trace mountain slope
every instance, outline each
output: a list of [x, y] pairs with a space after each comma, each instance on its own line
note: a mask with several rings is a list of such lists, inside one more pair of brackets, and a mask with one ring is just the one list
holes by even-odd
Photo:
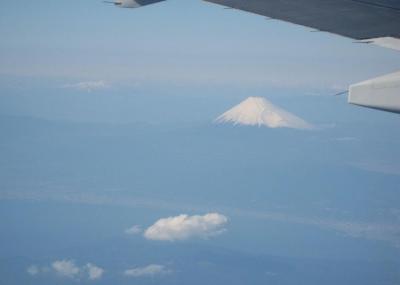
[[282, 127], [298, 129], [312, 129], [313, 126], [297, 116], [274, 105], [263, 97], [249, 97], [221, 115], [214, 121], [217, 123], [232, 123], [236, 125], [265, 126], [271, 128], [278, 128]]

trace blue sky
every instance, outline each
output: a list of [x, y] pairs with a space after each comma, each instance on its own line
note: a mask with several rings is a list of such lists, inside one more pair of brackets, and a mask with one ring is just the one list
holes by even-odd
[[261, 17], [234, 10], [226, 10], [219, 6], [205, 2], [191, 0], [187, 1], [169, 1], [136, 10], [115, 8], [100, 1], [68, 1], [61, 3], [47, 1], [23, 3], [15, 2], [2, 2], [0, 30], [3, 38], [1, 45], [1, 74], [56, 79], [67, 81], [80, 80], [104, 80], [108, 82], [121, 82], [132, 84], [155, 83], [162, 84], [195, 85], [264, 86], [323, 88], [343, 89], [349, 84], [400, 69], [398, 55], [393, 51], [360, 44], [354, 44], [352, 40], [323, 33], [310, 32], [311, 29], [276, 21], [268, 21]]
[[[394, 51], [370, 45], [356, 44], [350, 39], [325, 33], [312, 32], [307, 28], [273, 20], [266, 20], [262, 17], [195, 0], [181, 1], [168, 1], [138, 9], [120, 9], [98, 1], [70, 1], [59, 3], [47, 1], [23, 3], [15, 2], [5, 2], [1, 4], [0, 31], [3, 39], [0, 44], [1, 112], [12, 115], [23, 115], [79, 121], [165, 121], [209, 121], [227, 108], [249, 96], [275, 96], [279, 102], [289, 106], [295, 111], [323, 124], [332, 124], [332, 118], [341, 120], [336, 114], [337, 107], [323, 112], [324, 117], [310, 103], [324, 102], [346, 108], [346, 95], [339, 98], [326, 98], [345, 89], [351, 84], [400, 69], [399, 54]], [[388, 114], [374, 114], [355, 108], [347, 114], [357, 120], [361, 111], [363, 120], [374, 121], [392, 119]], [[76, 90], [75, 85], [87, 82], [98, 84], [107, 88], [98, 88], [97, 92], [83, 96], [87, 90]], [[148, 105], [169, 105], [162, 110], [156, 108], [146, 119], [140, 112], [146, 109], [139, 107], [142, 103]], [[316, 99], [303, 99], [310, 95], [323, 95]], [[134, 113], [128, 110], [134, 105]]]

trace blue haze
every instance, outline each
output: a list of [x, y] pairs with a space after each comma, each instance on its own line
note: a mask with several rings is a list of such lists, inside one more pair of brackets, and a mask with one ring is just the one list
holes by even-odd
[[[215, 6], [201, 1], [170, 1], [137, 10], [116, 9], [99, 1], [25, 1], [8, 1], [0, 4], [0, 201], [0, 284], [220, 284], [399, 284], [400, 207], [399, 116], [347, 105], [345, 97], [330, 96], [352, 83], [397, 70], [400, 66], [399, 53], [373, 46], [356, 44], [351, 40], [323, 33], [310, 33], [309, 29]], [[215, 237], [177, 242], [159, 242], [147, 240], [141, 235], [129, 236], [124, 231], [133, 225], [149, 226], [160, 218], [182, 214], [203, 214], [217, 211], [230, 219], [225, 232]], [[212, 124], [215, 117], [249, 96], [264, 96], [274, 103], [316, 125], [315, 131], [224, 126]], [[30, 265], [49, 266], [54, 260], [71, 259], [80, 265], [91, 262], [105, 269], [104, 278], [95, 281], [67, 279], [48, 272], [31, 277], [26, 270]], [[145, 266], [150, 264], [163, 264], [173, 271], [167, 275], [133, 279], [122, 275], [125, 269]], [[80, 82], [102, 82], [106, 86], [89, 92], [75, 87]]]

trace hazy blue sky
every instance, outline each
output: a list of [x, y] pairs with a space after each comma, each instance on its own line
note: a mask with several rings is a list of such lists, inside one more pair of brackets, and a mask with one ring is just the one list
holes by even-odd
[[[319, 32], [310, 32], [311, 29], [228, 9], [202, 1], [168, 1], [138, 9], [119, 9], [101, 2], [89, 0], [57, 3], [50, 1], [30, 2], [8, 1], [1, 3], [0, 30], [2, 37], [0, 52], [1, 109], [3, 113], [73, 120], [96, 121], [155, 121], [175, 119], [207, 120], [225, 110], [226, 106], [234, 104], [251, 95], [259, 96], [296, 97], [315, 95], [327, 96], [346, 89], [349, 84], [394, 71], [400, 68], [399, 54], [394, 51], [364, 44], [356, 44], [350, 39]], [[317, 110], [305, 100], [290, 99], [283, 103], [290, 104], [302, 114], [315, 114], [317, 119], [323, 123], [331, 123], [329, 118], [320, 117]], [[141, 102], [153, 106], [145, 119], [142, 114]], [[365, 119], [374, 121], [390, 116], [386, 114], [376, 115], [366, 115]], [[345, 96], [340, 98], [316, 99], [345, 104]], [[89, 82], [89, 89], [97, 88], [96, 93], [88, 94], [85, 82]]]
[[219, 6], [196, 0], [173, 0], [136, 10], [115, 8], [100, 1], [66, 1], [59, 3], [45, 0], [38, 2], [5, 1], [1, 4], [0, 31], [2, 36], [0, 62], [0, 73], [4, 75], [26, 76], [38, 78], [57, 79], [68, 82], [72, 80], [103, 80], [109, 82], [122, 82], [132, 84], [157, 83], [201, 85], [278, 86], [345, 88], [348, 84], [399, 69], [398, 55], [393, 51], [361, 44], [354, 44], [352, 40], [323, 33], [310, 32], [311, 29], [272, 20], [238, 11], [223, 9]]
[[[0, 280], [12, 284], [257, 284], [398, 284], [400, 280], [400, 208], [399, 115], [347, 105], [345, 96], [330, 96], [353, 83], [400, 69], [400, 53], [390, 50], [354, 42], [350, 39], [328, 34], [195, 0], [173, 0], [135, 10], [117, 8], [95, 0], [43, 1], [3, 1], [0, 5], [0, 226]], [[223, 126], [211, 124], [217, 116], [249, 96], [262, 96], [316, 126], [313, 131]]]

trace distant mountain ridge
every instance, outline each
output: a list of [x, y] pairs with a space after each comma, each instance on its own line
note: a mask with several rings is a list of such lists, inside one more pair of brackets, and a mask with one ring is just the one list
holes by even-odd
[[288, 128], [309, 130], [314, 128], [311, 124], [293, 114], [274, 105], [266, 99], [262, 97], [249, 97], [240, 103], [219, 116], [215, 121], [217, 123], [231, 123], [235, 125], [264, 126], [271, 128], [280, 128], [284, 127]]

